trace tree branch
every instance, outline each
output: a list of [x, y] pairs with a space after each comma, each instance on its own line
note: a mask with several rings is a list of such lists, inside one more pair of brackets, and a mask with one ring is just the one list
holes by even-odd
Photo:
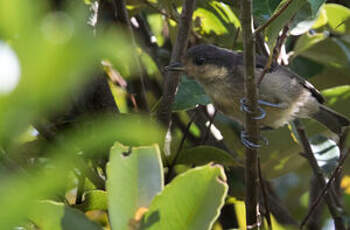
[[[247, 113], [245, 126], [250, 143], [258, 143], [259, 131], [257, 123], [257, 120], [252, 118], [258, 114], [257, 103], [258, 96], [255, 77], [255, 40], [252, 31], [253, 26], [252, 17], [252, 0], [241, 0], [241, 20], [244, 50], [245, 76], [245, 94], [247, 103], [248, 111], [252, 111], [251, 113]], [[257, 149], [247, 148], [246, 153], [245, 178], [246, 182], [246, 218], [247, 228], [252, 229], [256, 229], [261, 224], [258, 222], [257, 215], [258, 196], [257, 192], [258, 184]]]
[[324, 177], [320, 167], [318, 166], [316, 158], [315, 158], [308, 140], [303, 126], [301, 122], [297, 118], [294, 122], [302, 144], [304, 148], [305, 154], [303, 154], [309, 162], [311, 166], [315, 176], [318, 180], [322, 188], [324, 188], [319, 197], [314, 204], [310, 209], [308, 214], [302, 222], [300, 227], [302, 228], [315, 208], [316, 208], [319, 201], [323, 196], [325, 200], [332, 218], [334, 219], [335, 227], [338, 230], [344, 230], [345, 228], [342, 218], [341, 214], [335, 205], [330, 194], [331, 193], [326, 193], [327, 190], [334, 178], [336, 173], [339, 169], [341, 162], [338, 165], [338, 166], [334, 172], [326, 185]]
[[[179, 62], [181, 61], [181, 58], [185, 51], [187, 44], [192, 22], [192, 16], [195, 6], [196, 0], [186, 0], [183, 5], [183, 9], [181, 14], [178, 32], [171, 56], [170, 63]], [[163, 96], [158, 112], [158, 116], [161, 121], [168, 127], [171, 119], [171, 107], [173, 103], [175, 96], [175, 92], [177, 88], [180, 78], [180, 73], [170, 71], [165, 74], [164, 78]]]
[[261, 31], [263, 30], [275, 20], [276, 20], [278, 16], [279, 16], [286, 10], [293, 0], [288, 0], [279, 10], [270, 17], [266, 23], [260, 26], [255, 30], [254, 34], [256, 34]]

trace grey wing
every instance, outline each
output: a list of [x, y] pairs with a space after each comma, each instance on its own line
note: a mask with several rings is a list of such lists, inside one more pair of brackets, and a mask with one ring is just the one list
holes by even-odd
[[276, 67], [278, 68], [282, 68], [286, 71], [290, 73], [289, 75], [293, 80], [293, 78], [297, 80], [302, 86], [310, 91], [313, 97], [315, 97], [319, 103], [323, 104], [325, 103], [325, 99], [324, 98], [319, 91], [309, 82], [294, 72], [292, 71], [288, 68], [281, 66]]
[[[289, 68], [281, 66], [276, 63], [272, 63], [272, 64], [268, 72], [272, 72], [274, 71], [278, 68], [280, 68], [289, 73], [288, 76], [297, 80], [302, 86], [310, 91], [313, 97], [315, 97], [319, 103], [323, 104], [325, 103], [325, 99], [324, 98], [321, 94], [311, 83], [307, 81], [303, 78], [294, 72], [289, 69]], [[258, 55], [257, 54], [256, 61], [256, 66], [257, 68], [261, 68], [263, 69], [266, 64], [268, 59], [262, 56]]]

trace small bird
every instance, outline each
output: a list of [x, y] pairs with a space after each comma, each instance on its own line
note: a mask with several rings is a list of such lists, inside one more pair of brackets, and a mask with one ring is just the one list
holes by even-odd
[[[315, 119], [335, 133], [341, 134], [343, 127], [350, 126], [349, 119], [324, 105], [325, 100], [317, 89], [310, 83], [289, 69], [280, 65], [273, 63], [268, 71], [259, 85], [259, 95], [258, 105], [266, 112], [266, 116], [258, 121], [259, 128], [277, 128], [281, 127], [297, 118], [310, 118]], [[202, 44], [190, 48], [187, 53], [183, 58], [182, 63], [173, 63], [165, 68], [169, 71], [184, 71], [188, 76], [193, 78], [199, 82], [211, 99], [215, 107], [224, 114], [244, 125], [245, 112], [241, 111], [241, 99], [245, 96], [244, 85], [244, 77], [243, 54], [241, 53], [211, 45]], [[255, 74], [257, 81], [260, 76], [268, 59], [257, 55]]]

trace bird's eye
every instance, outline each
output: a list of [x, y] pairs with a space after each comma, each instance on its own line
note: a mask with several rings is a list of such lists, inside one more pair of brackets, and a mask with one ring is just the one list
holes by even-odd
[[194, 60], [195, 64], [198, 65], [202, 65], [204, 63], [205, 59], [204, 57], [196, 57]]

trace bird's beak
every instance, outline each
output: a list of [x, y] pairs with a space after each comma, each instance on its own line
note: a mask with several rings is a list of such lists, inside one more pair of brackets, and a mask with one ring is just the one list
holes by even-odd
[[183, 71], [185, 70], [183, 64], [178, 62], [174, 63], [172, 63], [167, 66], [165, 66], [164, 70], [167, 71]]

